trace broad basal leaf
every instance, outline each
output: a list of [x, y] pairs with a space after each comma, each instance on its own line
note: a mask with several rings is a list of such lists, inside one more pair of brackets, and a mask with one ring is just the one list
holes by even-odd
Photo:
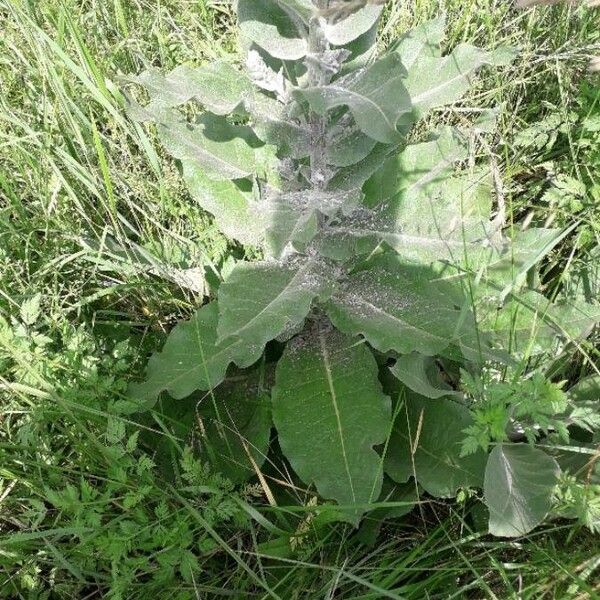
[[296, 472], [307, 483], [314, 483], [322, 497], [336, 500], [340, 505], [356, 507], [347, 512], [354, 522], [367, 509], [366, 505], [379, 497], [382, 483], [382, 464], [374, 446], [384, 442], [389, 430], [391, 416], [389, 399], [382, 393], [377, 374], [377, 365], [368, 348], [354, 339], [321, 325], [315, 327], [290, 342], [278, 364], [276, 374], [276, 384], [273, 390], [273, 415], [281, 447]]
[[[264, 462], [268, 448], [272, 423], [270, 397], [265, 393], [261, 384], [263, 369], [256, 368], [246, 372], [240, 372], [210, 393], [193, 395], [184, 402], [167, 399], [160, 401], [153, 413], [171, 435], [181, 444], [193, 442], [201, 460], [210, 464], [214, 471], [220, 473], [233, 482], [242, 482], [253, 476]], [[156, 452], [157, 461], [164, 462], [166, 467], [172, 474], [172, 460], [177, 459], [181, 453], [172, 439], [164, 433], [152, 435], [148, 442]], [[170, 450], [175, 452], [170, 458]]]
[[314, 8], [310, 0], [237, 0], [237, 7], [238, 19], [242, 34], [265, 50], [274, 57], [285, 60], [296, 60], [305, 56], [308, 50], [308, 20]]
[[214, 469], [222, 473], [233, 482], [244, 481], [256, 474], [256, 469], [261, 467], [265, 460], [268, 451], [272, 421], [270, 396], [262, 389], [259, 378], [259, 372], [255, 371], [252, 376], [241, 378], [221, 386], [213, 396], [205, 396], [198, 408], [197, 415], [199, 419], [201, 432], [199, 438], [202, 455], [206, 457]]
[[146, 71], [131, 79], [145, 88], [149, 94], [150, 103], [146, 110], [152, 111], [154, 106], [177, 107], [191, 100], [196, 100], [202, 104], [210, 111], [218, 115], [230, 114], [240, 107], [245, 98], [254, 93], [251, 83], [247, 76], [225, 61], [218, 61], [201, 67], [192, 67], [181, 65], [165, 75], [159, 71], [154, 69]]
[[296, 257], [285, 262], [268, 261], [252, 263], [239, 263], [219, 289], [219, 316], [218, 333], [220, 341], [237, 340], [255, 346], [263, 346], [289, 328], [298, 325], [309, 313], [313, 300], [325, 290], [330, 281], [331, 273], [323, 262], [305, 257]]
[[410, 99], [402, 81], [405, 71], [397, 54], [390, 54], [368, 67], [340, 78], [329, 85], [321, 87], [313, 87], [295, 91], [296, 95], [306, 99], [314, 111], [321, 114], [340, 106], [348, 106], [358, 126], [365, 134], [382, 143], [397, 143], [402, 139], [395, 129], [400, 115], [411, 111]]
[[432, 271], [403, 263], [397, 257], [390, 254], [383, 254], [366, 263], [362, 269], [349, 276], [346, 282], [335, 292], [327, 306], [327, 312], [335, 326], [343, 332], [353, 335], [361, 334], [376, 348], [384, 353], [392, 350], [405, 354], [415, 351], [430, 356], [443, 352], [452, 344], [460, 344], [474, 354], [485, 355], [488, 351], [484, 339], [478, 337], [473, 317], [468, 304], [461, 290], [444, 280], [435, 280]]
[[527, 444], [502, 444], [495, 447], [490, 454], [485, 472], [484, 491], [486, 504], [490, 512], [489, 531], [493, 535], [505, 537], [515, 537], [527, 534], [543, 521], [552, 506], [552, 496], [559, 472], [559, 467], [555, 460], [542, 451]]
[[454, 497], [459, 488], [481, 486], [486, 462], [486, 455], [480, 451], [468, 457], [461, 457], [461, 444], [464, 437], [463, 430], [473, 423], [470, 411], [464, 406], [447, 398], [435, 400], [424, 398], [408, 391], [395, 422], [385, 458], [385, 471], [397, 482], [404, 483], [413, 475], [424, 490], [437, 497]]
[[178, 323], [169, 335], [161, 352], [156, 353], [150, 358], [146, 371], [146, 382], [130, 385], [129, 395], [140, 404], [140, 409], [152, 407], [161, 392], [166, 391], [175, 399], [185, 398], [197, 390], [209, 390], [217, 386], [223, 381], [228, 366], [234, 360], [239, 366], [248, 367], [259, 359], [264, 347], [243, 341], [238, 338], [217, 342], [218, 305], [214, 302], [198, 310], [190, 320]]
[[183, 160], [182, 163], [184, 179], [191, 194], [204, 210], [208, 211], [215, 217], [215, 221], [221, 231], [230, 238], [234, 239], [245, 245], [259, 245], [263, 242], [266, 226], [260, 210], [260, 205], [254, 200], [250, 182], [218, 181], [210, 179], [194, 161]]
[[393, 375], [411, 390], [424, 397], [432, 399], [437, 399], [443, 397], [455, 396], [459, 397], [463, 395], [453, 390], [443, 379], [435, 360], [431, 357], [425, 356], [416, 352], [400, 356], [396, 362], [390, 369]]

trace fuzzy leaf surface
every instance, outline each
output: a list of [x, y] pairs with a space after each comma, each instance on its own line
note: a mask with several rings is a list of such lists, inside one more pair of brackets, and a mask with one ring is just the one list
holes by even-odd
[[229, 237], [247, 245], [260, 245], [263, 241], [266, 224], [262, 220], [258, 204], [253, 198], [249, 182], [236, 182], [229, 180], [223, 180], [219, 181], [209, 178], [201, 168], [193, 161], [183, 160], [182, 165], [183, 177], [192, 196], [202, 208], [212, 214], [220, 230]]
[[428, 356], [440, 354], [452, 344], [459, 344], [474, 355], [486, 352], [485, 343], [478, 338], [472, 314], [460, 289], [443, 280], [433, 281], [434, 275], [431, 270], [404, 263], [394, 255], [383, 254], [366, 263], [362, 269], [349, 276], [346, 282], [335, 292], [327, 306], [327, 313], [336, 327], [347, 334], [362, 335], [381, 352], [395, 351], [405, 354], [416, 351]]
[[196, 100], [205, 106], [211, 112], [218, 115], [226, 115], [236, 111], [240, 106], [246, 96], [253, 94], [253, 89], [250, 81], [247, 76], [225, 61], [218, 61], [196, 68], [185, 65], [178, 66], [166, 75], [157, 70], [148, 70], [130, 79], [144, 87], [149, 95], [150, 102], [146, 109], [151, 112], [156, 106], [176, 107], [186, 103], [191, 100]]
[[336, 46], [344, 46], [355, 40], [370, 30], [378, 21], [382, 11], [383, 7], [375, 5], [368, 5], [363, 8], [353, 13], [346, 18], [341, 20], [336, 23], [326, 23], [323, 27], [324, 35], [330, 43]]
[[471, 424], [473, 419], [469, 410], [464, 406], [448, 398], [432, 400], [407, 392], [404, 406], [399, 411], [390, 440], [385, 461], [386, 473], [397, 482], [404, 483], [413, 475], [424, 490], [436, 497], [453, 497], [460, 487], [481, 486], [486, 462], [486, 455], [480, 451], [468, 457], [461, 457], [461, 444], [464, 437], [463, 430]]
[[367, 135], [382, 143], [398, 143], [401, 139], [396, 130], [396, 124], [401, 115], [411, 111], [410, 99], [402, 80], [406, 73], [397, 54], [389, 54], [368, 67], [344, 76], [327, 86], [315, 87], [298, 90], [295, 95], [305, 98], [316, 112], [324, 115], [331, 109], [341, 106], [348, 106], [358, 127]]
[[365, 505], [379, 498], [382, 482], [382, 470], [381, 459], [373, 447], [385, 441], [390, 425], [390, 401], [382, 392], [375, 360], [366, 346], [336, 331], [317, 326], [290, 342], [277, 366], [275, 386], [273, 390], [273, 415], [282, 449], [297, 473], [307, 483], [314, 483], [322, 496], [346, 506], [359, 505], [348, 511], [349, 518], [354, 521], [367, 509]]
[[400, 130], [404, 132], [417, 120], [423, 116], [431, 109], [455, 103], [460, 100], [472, 85], [476, 74], [483, 65], [497, 65], [506, 64], [508, 56], [506, 51], [487, 52], [468, 44], [461, 44], [449, 55], [441, 58], [427, 53], [421, 53], [415, 61], [403, 82], [408, 92], [413, 109], [410, 114], [406, 114], [399, 123]]
[[308, 20], [314, 7], [309, 0], [238, 0], [237, 5], [238, 20], [242, 34], [268, 52], [271, 56], [284, 60], [297, 60], [303, 58], [308, 50]]
[[249, 133], [246, 128], [233, 126], [222, 119], [205, 114], [194, 124], [175, 119], [157, 124], [159, 137], [168, 152], [175, 158], [192, 163], [203, 170], [208, 178], [218, 180], [242, 179], [253, 175], [257, 169], [255, 149], [246, 141]]
[[224, 379], [228, 367], [234, 360], [239, 366], [248, 367], [260, 358], [263, 348], [257, 345], [250, 345], [239, 339], [232, 339], [219, 343], [217, 337], [218, 305], [213, 302], [199, 309], [190, 320], [179, 323], [170, 333], [161, 352], [155, 353], [149, 360], [146, 371], [146, 379], [143, 383], [130, 385], [129, 395], [143, 407], [148, 408], [154, 404], [161, 393], [165, 391], [177, 400], [185, 398], [197, 390], [209, 390], [219, 385]]
[[298, 325], [309, 313], [313, 300], [324, 291], [328, 283], [327, 278], [331, 274], [320, 260], [298, 257], [286, 262], [266, 261], [251, 263], [239, 263], [219, 289], [219, 314], [218, 335], [220, 340], [238, 340], [251, 346], [263, 346], [268, 342], [277, 337], [288, 328]]
[[528, 533], [543, 521], [552, 506], [552, 495], [560, 469], [556, 461], [541, 450], [526, 444], [502, 444], [496, 446], [490, 454], [486, 468], [484, 486], [485, 501], [490, 513], [489, 532], [494, 535], [504, 537], [517, 537]]

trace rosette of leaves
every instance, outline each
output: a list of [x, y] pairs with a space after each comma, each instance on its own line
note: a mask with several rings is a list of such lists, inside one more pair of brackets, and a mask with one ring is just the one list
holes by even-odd
[[[507, 492], [511, 511], [503, 504], [492, 531], [511, 535], [524, 532], [544, 517], [555, 479], [554, 461], [538, 472], [534, 517], [524, 518], [520, 502], [529, 492], [513, 495], [519, 477], [543, 452], [525, 444], [496, 446], [489, 459], [483, 450], [461, 457], [461, 443], [474, 418], [463, 396], [440, 376], [439, 361], [476, 370], [484, 362], [505, 359], [491, 336], [476, 325], [473, 291], [462, 275], [491, 267], [501, 273], [509, 243], [492, 213], [489, 170], [458, 168], [469, 155], [468, 132], [445, 126], [413, 141], [409, 134], [414, 124], [435, 109], [461, 100], [481, 66], [505, 64], [509, 51], [487, 52], [463, 43], [445, 56], [441, 50], [445, 22], [439, 18], [405, 34], [383, 56], [376, 55], [376, 33], [382, 5], [365, 3], [344, 19], [326, 19], [325, 3], [306, 0], [239, 0], [237, 6], [241, 36], [247, 55], [245, 70], [223, 61], [200, 67], [181, 66], [166, 75], [153, 69], [131, 79], [145, 88], [150, 100], [143, 108], [128, 97], [130, 116], [154, 123], [165, 150], [177, 160], [192, 195], [232, 240], [260, 247], [263, 260], [238, 263], [219, 287], [215, 298], [173, 329], [162, 350], [149, 360], [146, 381], [132, 386], [131, 394], [142, 410], [152, 408], [162, 393], [174, 403], [206, 391], [193, 418], [210, 417], [207, 445], [229, 456], [218, 465], [235, 464], [235, 475], [260, 473], [274, 426], [280, 448], [296, 474], [325, 500], [338, 502], [341, 517], [355, 523], [380, 498], [385, 473], [402, 485], [412, 477], [426, 493], [452, 498], [459, 488], [495, 485]], [[503, 302], [520, 274], [513, 271], [501, 287], [493, 277], [489, 286]], [[534, 242], [523, 246], [521, 267], [525, 273], [543, 248]], [[273, 376], [256, 379], [257, 365], [270, 362], [278, 354]], [[238, 386], [235, 394], [222, 393], [231, 383], [249, 377], [256, 383]], [[203, 107], [201, 115], [189, 119], [183, 109], [190, 103]], [[383, 387], [386, 371], [397, 384]], [[276, 342], [280, 352], [264, 352]], [[510, 473], [499, 471], [515, 463]]]

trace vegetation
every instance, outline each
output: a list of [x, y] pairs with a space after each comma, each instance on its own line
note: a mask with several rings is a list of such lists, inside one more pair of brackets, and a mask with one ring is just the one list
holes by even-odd
[[[463, 455], [502, 439], [504, 418], [524, 415], [522, 436], [537, 444], [540, 422], [550, 436], [561, 434], [561, 422], [587, 452], [558, 454], [552, 460], [578, 462], [558, 483], [555, 509], [582, 522], [556, 520], [516, 543], [490, 539], [478, 492], [464, 483], [454, 503], [423, 495], [409, 515], [413, 491], [385, 480], [382, 501], [363, 518], [360, 528], [338, 522], [339, 512], [317, 499], [316, 490], [291, 472], [275, 447], [262, 467], [259, 453], [245, 452], [256, 475], [246, 484], [247, 465], [224, 463], [222, 423], [212, 412], [237, 397], [242, 399], [249, 386], [233, 377], [211, 397], [176, 403], [164, 395], [149, 413], [137, 414], [127, 384], [143, 373], [148, 352], [159, 347], [175, 319], [193, 316], [203, 296], [221, 295], [262, 253], [256, 247], [232, 245], [219, 232], [223, 217], [212, 220], [181, 186], [176, 163], [163, 155], [152, 131], [126, 118], [125, 77], [153, 65], [165, 73], [183, 63], [193, 67], [209, 59], [237, 63], [235, 19], [230, 6], [172, 2], [149, 6], [117, 1], [110, 4], [0, 2], [0, 18], [3, 25], [0, 188], [2, 195], [2, 306], [1, 349], [3, 408], [1, 453], [2, 593], [7, 597], [145, 597], [150, 593], [169, 593], [184, 598], [229, 593], [267, 597], [464, 597], [595, 597], [597, 501], [591, 481], [596, 463], [591, 429], [596, 427], [597, 334], [578, 321], [572, 330], [573, 306], [586, 306], [586, 324], [593, 324], [598, 294], [597, 121], [597, 82], [581, 73], [600, 45], [590, 12], [567, 7], [520, 12], [482, 2], [446, 4], [448, 24], [444, 55], [465, 41], [493, 50], [518, 44], [520, 53], [511, 66], [485, 70], [462, 103], [434, 111], [421, 121], [409, 141], [417, 148], [431, 132], [449, 126], [480, 131], [462, 172], [471, 176], [492, 164], [492, 189], [483, 198], [505, 199], [506, 237], [514, 238], [540, 227], [556, 229], [517, 282], [549, 299], [530, 309], [542, 326], [535, 330], [507, 298], [511, 353], [518, 363], [480, 372], [452, 356], [444, 361], [444, 381], [419, 379], [417, 385], [450, 386], [470, 400], [476, 418], [460, 441]], [[423, 24], [440, 12], [435, 3], [417, 3], [414, 9], [387, 7], [380, 30], [382, 50], [412, 25]], [[254, 372], [253, 389], [269, 389], [273, 361], [282, 350], [274, 346]], [[394, 370], [407, 387], [415, 365], [396, 363]], [[482, 110], [501, 105], [496, 125], [481, 121]], [[260, 417], [261, 395], [255, 395], [248, 407]], [[389, 377], [382, 382], [389, 394], [400, 385]], [[266, 443], [260, 418], [254, 431]], [[200, 416], [205, 429], [189, 428]], [[380, 368], [389, 357], [375, 353]], [[364, 353], [364, 344], [348, 350]]]

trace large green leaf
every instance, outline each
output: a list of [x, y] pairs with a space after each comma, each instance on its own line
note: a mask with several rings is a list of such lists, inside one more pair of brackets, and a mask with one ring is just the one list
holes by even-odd
[[490, 513], [489, 530], [491, 534], [504, 537], [515, 537], [527, 534], [543, 521], [552, 506], [553, 490], [557, 482], [559, 467], [555, 460], [544, 452], [527, 444], [502, 444], [495, 447], [490, 454], [485, 472], [484, 490], [486, 504]]
[[334, 23], [325, 23], [323, 26], [323, 31], [328, 41], [335, 46], [345, 46], [369, 31], [378, 21], [382, 11], [382, 6], [372, 5], [368, 5], [345, 18]]
[[150, 103], [146, 109], [151, 112], [158, 106], [174, 107], [179, 106], [193, 99], [201, 103], [210, 111], [219, 115], [225, 115], [236, 111], [247, 96], [253, 94], [253, 88], [247, 76], [225, 61], [218, 61], [197, 68], [181, 65], [165, 75], [156, 69], [147, 70], [138, 76], [129, 79], [141, 85], [148, 91]]
[[[262, 367], [245, 372], [240, 372], [213, 391], [201, 395], [197, 394], [187, 398], [185, 402], [175, 402], [171, 399], [161, 400], [153, 412], [155, 416], [170, 434], [146, 434], [148, 441], [156, 451], [156, 459], [172, 472], [172, 459], [178, 457], [179, 452], [174, 439], [180, 443], [190, 440], [199, 451], [200, 458], [233, 482], [241, 482], [254, 475], [264, 462], [268, 449], [272, 422], [270, 396], [264, 392], [262, 380], [265, 374]], [[156, 426], [148, 429], [156, 430]]]
[[217, 342], [218, 305], [214, 302], [198, 310], [190, 320], [178, 323], [169, 335], [161, 352], [155, 353], [149, 360], [146, 371], [146, 379], [143, 383], [130, 385], [129, 395], [140, 404], [140, 408], [147, 408], [153, 405], [161, 392], [166, 391], [175, 399], [185, 398], [197, 390], [207, 390], [215, 388], [223, 381], [228, 367], [233, 360], [241, 367], [248, 367], [260, 358], [263, 348], [257, 345], [250, 345], [238, 338]]
[[405, 354], [415, 351], [430, 356], [442, 353], [452, 344], [459, 345], [470, 356], [485, 356], [489, 351], [484, 339], [478, 336], [473, 316], [464, 294], [461, 289], [444, 280], [434, 280], [435, 276], [431, 270], [403, 263], [398, 257], [390, 254], [383, 254], [367, 262], [362, 269], [353, 274], [336, 290], [327, 306], [327, 312], [335, 326], [343, 332], [353, 335], [361, 334], [376, 348], [384, 353], [392, 350]]
[[325, 216], [332, 217], [341, 212], [346, 214], [354, 209], [361, 200], [362, 195], [359, 190], [333, 192], [309, 190], [281, 193], [272, 198], [267, 199], [262, 209], [264, 219], [267, 224], [267, 233], [266, 240], [268, 249], [273, 256], [279, 257], [291, 247], [297, 250], [303, 250], [319, 231], [319, 214]]
[[196, 123], [175, 119], [159, 122], [158, 127], [159, 138], [169, 153], [175, 158], [188, 161], [204, 171], [207, 177], [217, 180], [241, 179], [253, 175], [257, 169], [255, 150], [248, 142], [249, 132], [248, 128], [232, 126], [223, 119], [204, 114]]
[[410, 99], [402, 82], [405, 71], [397, 54], [390, 54], [364, 69], [342, 77], [327, 86], [312, 87], [296, 91], [296, 95], [306, 99], [316, 113], [325, 114], [330, 110], [340, 106], [348, 106], [358, 126], [365, 134], [382, 143], [397, 143], [402, 139], [395, 129], [400, 115], [411, 111]]
[[356, 506], [347, 513], [354, 522], [367, 509], [366, 505], [379, 497], [382, 483], [382, 464], [374, 446], [384, 442], [389, 431], [391, 417], [389, 400], [382, 392], [375, 359], [365, 345], [322, 324], [315, 327], [290, 342], [278, 364], [276, 374], [276, 384], [273, 390], [273, 415], [281, 447], [296, 472], [307, 483], [315, 483], [318, 491], [324, 498], [334, 499], [343, 506]]
[[480, 298], [477, 309], [482, 330], [492, 331], [503, 347], [515, 353], [525, 353], [536, 354], [550, 351], [559, 342], [578, 340], [589, 334], [594, 325], [600, 322], [600, 306], [578, 301], [553, 302], [543, 295], [532, 290], [523, 290], [510, 294], [506, 302], [501, 304], [494, 296]]
[[310, 0], [238, 0], [237, 5], [238, 18], [241, 31], [244, 36], [257, 44], [275, 58], [286, 60], [295, 60], [303, 58], [308, 50], [308, 20], [314, 8]]
[[329, 227], [320, 235], [320, 252], [335, 259], [370, 253], [383, 241], [408, 260], [428, 264], [442, 260], [453, 265], [468, 265], [472, 270], [487, 262], [501, 251], [502, 237], [490, 221], [491, 207], [490, 179], [489, 172], [478, 170], [451, 177], [454, 164], [466, 157], [466, 150], [460, 138], [452, 128], [445, 128], [435, 140], [409, 146], [399, 155], [387, 159], [365, 184], [365, 206], [339, 223]]
[[183, 177], [191, 194], [201, 207], [212, 214], [220, 230], [227, 236], [247, 245], [259, 245], [263, 242], [266, 226], [258, 203], [254, 200], [250, 182], [236, 182], [228, 180], [218, 181], [209, 178], [195, 162], [184, 160], [182, 163]]
[[244, 481], [256, 473], [256, 468], [260, 468], [265, 461], [270, 441], [271, 419], [271, 404], [269, 395], [263, 390], [259, 379], [260, 373], [257, 369], [250, 377], [240, 378], [223, 384], [212, 397], [207, 394], [198, 407], [201, 433], [199, 437], [202, 454], [206, 456], [213, 467], [234, 482]]
[[218, 332], [220, 340], [238, 340], [252, 347], [261, 347], [287, 330], [295, 327], [302, 322], [309, 312], [313, 301], [331, 283], [327, 280], [331, 275], [325, 264], [318, 260], [298, 257], [285, 262], [267, 261], [252, 263], [239, 263], [219, 289], [219, 317]]
[[454, 103], [461, 99], [471, 86], [475, 75], [480, 68], [485, 65], [502, 65], [512, 58], [510, 52], [501, 49], [494, 52], [487, 52], [467, 44], [460, 44], [451, 54], [442, 58], [428, 53], [420, 53], [403, 82], [405, 87], [408, 92], [412, 106], [412, 111], [404, 115], [398, 125], [400, 130], [404, 132], [419, 118], [426, 114], [430, 109]]
[[394, 46], [393, 49], [400, 57], [403, 65], [409, 73], [414, 68], [419, 66], [419, 59], [422, 57], [439, 57], [441, 54], [440, 46], [444, 38], [445, 32], [445, 17], [442, 16], [414, 28], [402, 36]]
[[428, 493], [438, 497], [453, 497], [460, 487], [482, 486], [486, 457], [481, 451], [467, 457], [461, 457], [461, 444], [464, 437], [463, 430], [473, 423], [470, 411], [464, 406], [447, 398], [434, 400], [421, 397], [408, 391], [395, 422], [385, 459], [385, 471], [396, 481], [400, 483], [406, 482], [412, 475]]

